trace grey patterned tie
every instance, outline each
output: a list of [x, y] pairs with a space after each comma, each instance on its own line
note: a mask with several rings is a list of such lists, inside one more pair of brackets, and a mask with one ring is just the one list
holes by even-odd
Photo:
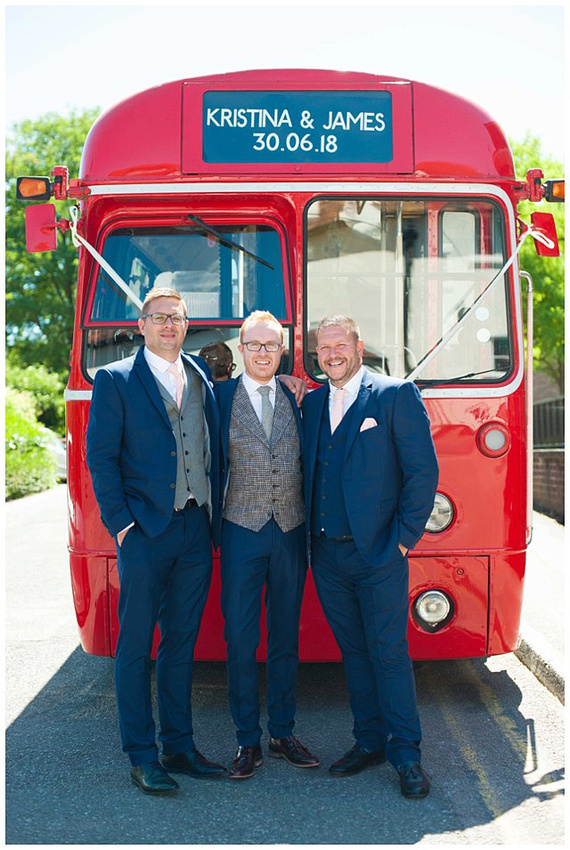
[[271, 435], [274, 411], [273, 407], [270, 401], [269, 396], [271, 389], [268, 385], [259, 386], [257, 391], [262, 395], [262, 414], [261, 423], [269, 440]]

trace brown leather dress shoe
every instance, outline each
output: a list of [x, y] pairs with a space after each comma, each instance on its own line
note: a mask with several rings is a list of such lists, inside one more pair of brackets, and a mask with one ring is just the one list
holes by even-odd
[[329, 767], [330, 774], [334, 776], [344, 776], [356, 774], [371, 765], [376, 765], [381, 764], [386, 761], [385, 751], [381, 750], [369, 750], [356, 743], [349, 752], [346, 753], [337, 761]]
[[219, 778], [226, 773], [226, 768], [221, 765], [211, 762], [195, 749], [195, 750], [173, 755], [162, 755], [162, 763], [165, 769], [171, 773], [178, 774], [185, 774], [200, 779]]
[[171, 793], [179, 789], [178, 783], [170, 777], [157, 760], [156, 762], [131, 767], [131, 781], [145, 793], [150, 794], [160, 794]]
[[229, 774], [229, 779], [244, 779], [252, 777], [254, 772], [254, 768], [261, 766], [263, 760], [261, 747], [257, 746], [253, 747], [238, 746]]
[[310, 751], [293, 736], [288, 736], [280, 738], [270, 738], [268, 749], [269, 756], [276, 758], [283, 758], [295, 767], [304, 768], [317, 767], [320, 763], [318, 758], [310, 753]]

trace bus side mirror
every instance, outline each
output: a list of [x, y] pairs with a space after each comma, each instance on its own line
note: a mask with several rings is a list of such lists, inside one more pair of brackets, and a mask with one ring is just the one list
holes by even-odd
[[536, 239], [534, 241], [538, 256], [553, 257], [560, 256], [560, 253], [555, 221], [552, 213], [532, 212], [531, 218], [533, 229], [539, 231], [554, 243], [552, 249], [540, 241]]
[[45, 252], [55, 250], [57, 245], [56, 230], [56, 212], [55, 207], [52, 203], [30, 206], [25, 208], [26, 230], [26, 248], [29, 253]]

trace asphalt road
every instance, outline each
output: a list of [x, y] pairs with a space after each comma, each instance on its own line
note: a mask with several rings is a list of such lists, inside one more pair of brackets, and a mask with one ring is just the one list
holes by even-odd
[[[400, 794], [396, 772], [386, 763], [347, 779], [332, 779], [325, 768], [352, 745], [350, 716], [341, 665], [301, 665], [298, 690], [298, 737], [322, 758], [320, 769], [298, 771], [284, 762], [267, 758], [253, 779], [242, 782], [181, 780], [181, 791], [174, 797], [147, 798], [130, 784], [127, 761], [120, 751], [114, 699], [112, 660], [86, 656], [78, 645], [67, 566], [64, 486], [6, 505], [7, 569], [7, 747], [7, 844], [492, 844], [539, 845], [563, 843], [563, 735], [564, 707], [513, 654], [483, 661], [425, 663], [417, 670], [417, 689], [424, 733], [423, 762], [432, 780], [432, 794], [424, 801], [406, 801]], [[227, 706], [224, 664], [196, 664], [194, 707], [197, 746], [212, 760], [229, 762], [235, 738]]]

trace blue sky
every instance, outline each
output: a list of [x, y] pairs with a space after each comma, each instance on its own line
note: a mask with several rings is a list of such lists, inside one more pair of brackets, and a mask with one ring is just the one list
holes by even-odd
[[417, 80], [451, 90], [484, 107], [512, 139], [521, 140], [527, 130], [540, 137], [544, 152], [560, 160], [564, 158], [563, 82], [564, 78], [564, 5], [496, 4], [397, 5], [373, 3], [355, 5], [327, 3], [309, 5], [293, 0], [289, 5], [192, 3], [162, 6], [141, 4], [87, 5], [65, 3], [57, 5], [6, 3], [6, 125], [51, 111], [65, 114], [70, 108], [107, 107], [140, 90], [172, 80], [250, 68], [302, 67], [362, 71]]

